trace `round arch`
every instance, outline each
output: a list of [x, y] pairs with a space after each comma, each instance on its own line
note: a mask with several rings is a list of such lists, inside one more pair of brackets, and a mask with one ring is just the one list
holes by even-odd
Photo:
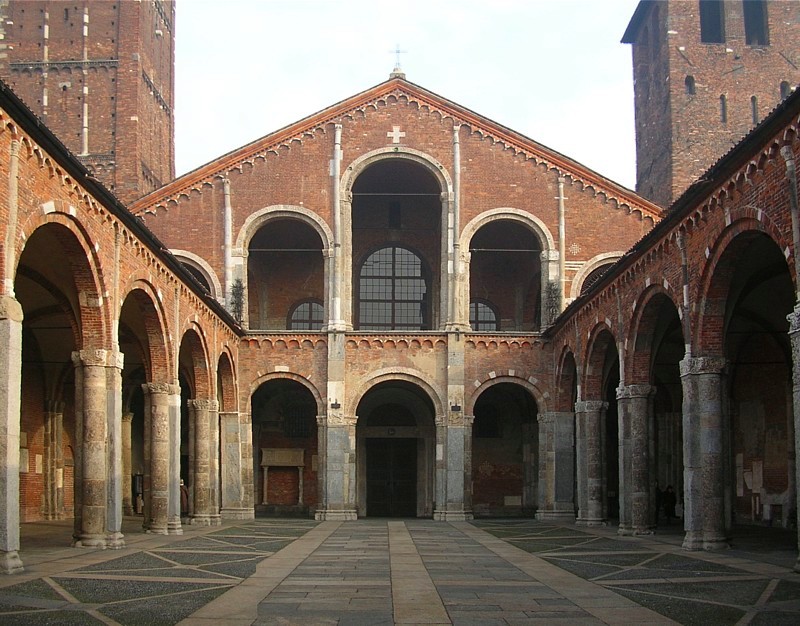
[[445, 404], [440, 393], [426, 381], [421, 373], [410, 368], [381, 368], [373, 373], [361, 383], [354, 394], [344, 403], [345, 415], [356, 415], [356, 410], [363, 397], [374, 387], [382, 382], [402, 381], [414, 384], [424, 391], [431, 401], [434, 407], [435, 416], [439, 417], [445, 415]]
[[[554, 400], [555, 407], [557, 411], [562, 411], [571, 412], [575, 410], [573, 394], [573, 390], [577, 388], [579, 375], [577, 363], [573, 349], [568, 345], [564, 345], [561, 351], [556, 372], [556, 397]], [[571, 367], [571, 371], [566, 370]]]
[[219, 356], [217, 363], [217, 399], [220, 412], [233, 412], [237, 410], [238, 402], [238, 395], [236, 391], [236, 372], [234, 366], [235, 361], [226, 347]]
[[594, 271], [600, 267], [607, 264], [612, 264], [621, 259], [625, 252], [620, 251], [615, 251], [606, 253], [599, 254], [586, 261], [576, 273], [571, 282], [570, 292], [569, 296], [570, 300], [574, 300], [580, 295], [583, 284], [587, 277]]
[[585, 365], [582, 374], [582, 379], [579, 384], [581, 389], [581, 400], [595, 400], [603, 397], [604, 369], [607, 351], [611, 345], [617, 353], [617, 344], [616, 337], [609, 326], [601, 322], [592, 329], [589, 340], [587, 344], [583, 361]]
[[333, 234], [329, 226], [317, 213], [303, 206], [287, 205], [273, 205], [254, 212], [247, 217], [239, 231], [234, 247], [234, 256], [244, 257], [250, 241], [259, 229], [270, 221], [278, 219], [294, 219], [309, 225], [319, 236], [322, 243], [323, 252], [331, 248], [333, 241]]
[[482, 212], [465, 225], [459, 238], [462, 250], [467, 250], [472, 238], [480, 228], [492, 222], [502, 220], [514, 221], [521, 224], [535, 234], [542, 246], [543, 251], [556, 251], [553, 235], [543, 221], [530, 213], [518, 209], [507, 207], [501, 207]]
[[252, 381], [249, 388], [249, 393], [248, 402], [250, 402], [254, 393], [264, 384], [270, 382], [280, 380], [287, 380], [297, 382], [307, 389], [313, 395], [317, 408], [317, 415], [325, 415], [325, 404], [319, 391], [313, 383], [304, 377], [290, 372], [274, 372], [260, 376]]
[[394, 146], [377, 149], [360, 156], [345, 167], [341, 180], [341, 191], [348, 196], [351, 194], [353, 185], [363, 171], [369, 167], [383, 160], [395, 160], [399, 159], [411, 161], [424, 167], [437, 181], [442, 192], [448, 194], [452, 192], [453, 188], [452, 180], [444, 165], [426, 153], [407, 147]]
[[[211, 369], [208, 357], [209, 352], [205, 335], [197, 323], [191, 322], [180, 333], [181, 338], [179, 352], [181, 357], [185, 356], [191, 359], [191, 363], [182, 363], [183, 358], [179, 358], [177, 377], [180, 377], [181, 366], [191, 366], [194, 398], [210, 399], [212, 387], [210, 376]], [[184, 354], [184, 347], [188, 349]]]
[[159, 382], [165, 382], [173, 379], [172, 372], [171, 356], [173, 352], [165, 314], [162, 303], [154, 286], [146, 278], [134, 276], [123, 286], [120, 308], [116, 313], [117, 319], [121, 321], [124, 307], [130, 297], [135, 297], [144, 321], [144, 329], [147, 334], [149, 347], [149, 368], [146, 372], [150, 381]]
[[512, 376], [498, 376], [485, 381], [478, 387], [474, 390], [465, 403], [464, 410], [466, 415], [473, 415], [474, 411], [475, 403], [482, 393], [491, 387], [498, 384], [505, 383], [511, 383], [520, 386], [530, 393], [537, 405], [538, 410], [540, 414], [547, 411], [547, 395], [541, 392], [539, 388], [528, 380]]
[[189, 265], [200, 273], [206, 280], [212, 289], [211, 296], [220, 301], [224, 300], [224, 291], [216, 273], [208, 262], [198, 255], [189, 251], [177, 249], [173, 249], [169, 251], [183, 263]]
[[655, 346], [655, 334], [662, 303], [667, 302], [678, 316], [680, 309], [677, 295], [656, 284], [649, 287], [638, 296], [634, 308], [635, 313], [631, 321], [628, 336], [633, 339], [633, 349], [627, 351], [626, 360], [627, 384], [649, 384], [651, 363]]

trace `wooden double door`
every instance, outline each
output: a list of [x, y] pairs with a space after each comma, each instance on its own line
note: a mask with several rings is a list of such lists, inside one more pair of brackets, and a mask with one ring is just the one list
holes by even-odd
[[366, 442], [367, 515], [371, 517], [417, 517], [417, 438], [368, 438]]

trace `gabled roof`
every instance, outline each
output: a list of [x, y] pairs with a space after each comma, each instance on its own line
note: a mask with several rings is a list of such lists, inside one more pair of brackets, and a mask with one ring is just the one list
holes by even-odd
[[133, 213], [154, 212], [216, 178], [225, 177], [227, 173], [294, 141], [313, 135], [329, 124], [336, 123], [391, 97], [404, 98], [417, 104], [420, 108], [436, 112], [444, 118], [450, 118], [455, 125], [467, 126], [473, 132], [488, 138], [509, 150], [552, 168], [614, 201], [620, 206], [658, 220], [663, 212], [660, 207], [576, 161], [523, 135], [406, 80], [402, 74], [394, 73], [388, 80], [230, 152], [176, 179], [133, 203], [130, 208]]

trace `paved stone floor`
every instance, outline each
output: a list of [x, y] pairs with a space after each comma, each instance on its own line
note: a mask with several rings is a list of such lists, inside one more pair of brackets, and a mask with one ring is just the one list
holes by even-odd
[[317, 624], [481, 624], [563, 623], [568, 624], [800, 624], [800, 575], [791, 571], [796, 556], [792, 532], [738, 530], [733, 549], [715, 553], [689, 553], [681, 550], [679, 528], [665, 528], [652, 537], [619, 538], [612, 528], [587, 529], [527, 520], [482, 520], [469, 523], [446, 523], [427, 520], [367, 520], [317, 523], [309, 520], [257, 519], [211, 528], [186, 527], [183, 537], [167, 537], [142, 534], [139, 520], [130, 517], [123, 526], [128, 547], [118, 552], [64, 547], [70, 535], [69, 522], [26, 524], [22, 527], [25, 573], [0, 578], [0, 624], [121, 624], [125, 625], [210, 624], [220, 625]]

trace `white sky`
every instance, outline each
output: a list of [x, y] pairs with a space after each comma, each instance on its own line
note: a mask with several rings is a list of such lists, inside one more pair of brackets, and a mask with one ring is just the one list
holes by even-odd
[[631, 49], [619, 42], [639, 0], [375, 0], [178, 0], [176, 11], [176, 157], [179, 176], [223, 154], [387, 80], [394, 66], [396, 45], [407, 53], [401, 55], [401, 66], [408, 80], [550, 147], [632, 189], [635, 183], [635, 157]]

